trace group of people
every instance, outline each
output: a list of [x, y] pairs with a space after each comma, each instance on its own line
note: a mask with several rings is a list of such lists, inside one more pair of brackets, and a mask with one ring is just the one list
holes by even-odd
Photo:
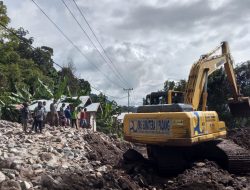
[[[60, 107], [59, 116], [59, 124], [64, 127], [68, 125], [69, 126], [71, 125], [72, 128], [78, 128], [78, 120], [80, 121], [79, 124], [81, 128], [88, 128], [90, 127], [89, 122], [89, 115], [86, 108], [82, 108], [82, 107], [77, 109], [73, 104], [69, 104], [65, 110], [65, 103], [62, 103], [62, 106]], [[55, 117], [57, 113], [55, 113], [54, 115]]]
[[35, 108], [33, 113], [31, 114], [29, 109], [28, 107], [28, 103], [23, 103], [23, 106], [21, 110], [21, 118], [24, 132], [27, 133], [28, 124], [32, 119], [32, 126], [30, 132], [34, 131], [34, 129], [37, 133], [39, 128], [39, 130], [40, 134], [44, 128], [46, 123], [48, 122], [51, 126], [55, 126], [54, 127], [59, 125], [63, 127], [71, 126], [73, 128], [75, 127], [77, 130], [79, 125], [82, 128], [90, 128], [89, 115], [86, 108], [78, 108], [72, 104], [68, 104], [67, 108], [65, 103], [62, 103], [62, 105], [59, 112], [57, 111], [57, 107], [58, 105], [56, 100], [54, 100], [50, 105], [50, 111], [49, 113], [46, 109], [46, 101], [43, 102], [39, 101], [37, 107]]

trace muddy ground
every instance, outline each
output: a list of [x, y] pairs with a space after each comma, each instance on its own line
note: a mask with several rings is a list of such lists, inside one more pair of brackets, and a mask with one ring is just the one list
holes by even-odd
[[245, 128], [240, 128], [232, 129], [228, 131], [228, 138], [232, 140], [237, 144], [249, 150], [250, 146], [250, 127], [243, 127]]
[[[108, 189], [181, 189], [185, 190], [190, 189], [195, 190], [212, 189], [216, 190], [227, 189], [227, 190], [236, 189], [240, 190], [245, 189], [250, 189], [250, 175], [237, 175], [231, 174], [221, 168], [214, 162], [206, 160], [194, 163], [191, 168], [176, 176], [171, 176], [173, 177], [159, 175], [154, 165], [145, 158], [146, 151], [144, 146], [138, 145], [134, 145], [111, 138], [111, 140], [105, 141], [99, 138], [99, 133], [86, 135], [84, 138], [90, 145], [94, 151], [90, 152], [87, 157], [91, 160], [99, 161], [107, 165], [109, 169], [105, 172], [103, 174], [101, 178], [92, 178], [86, 174], [78, 173], [74, 173], [74, 175], [70, 172], [55, 174], [63, 178], [63, 183], [58, 187], [51, 189], [89, 189], [93, 188]], [[236, 129], [230, 132], [229, 133], [229, 138], [244, 147], [249, 149], [249, 128], [244, 129]], [[133, 148], [144, 155], [144, 158], [138, 153], [138, 162], [134, 161], [133, 163], [124, 161], [122, 155], [128, 148]]]

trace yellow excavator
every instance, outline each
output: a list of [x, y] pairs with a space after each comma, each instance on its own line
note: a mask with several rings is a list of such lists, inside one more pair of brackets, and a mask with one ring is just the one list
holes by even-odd
[[[156, 163], [161, 172], [174, 174], [183, 171], [193, 161], [203, 159], [208, 159], [217, 161], [220, 165], [233, 173], [241, 173], [250, 172], [250, 154], [247, 150], [224, 138], [225, 138], [227, 133], [225, 123], [219, 120], [218, 115], [215, 111], [207, 111], [207, 86], [208, 76], [224, 65], [228, 80], [232, 88], [233, 98], [229, 98], [229, 107], [232, 114], [236, 116], [250, 117], [250, 98], [242, 96], [236, 82], [236, 79], [233, 68], [233, 62], [227, 42], [222, 42], [220, 45], [210, 52], [204, 55], [192, 66], [186, 87], [184, 92], [168, 91], [164, 97], [161, 92], [152, 94], [146, 98], [146, 104], [137, 108], [137, 113], [126, 114], [124, 118], [124, 136], [125, 140], [136, 143], [141, 143], [147, 145], [148, 158]], [[180, 101], [183, 95], [183, 103], [172, 101], [177, 95]], [[201, 111], [198, 111], [200, 104], [200, 100], [202, 100]], [[164, 101], [159, 101], [158, 97], [163, 97]], [[221, 54], [215, 54], [221, 49]]]

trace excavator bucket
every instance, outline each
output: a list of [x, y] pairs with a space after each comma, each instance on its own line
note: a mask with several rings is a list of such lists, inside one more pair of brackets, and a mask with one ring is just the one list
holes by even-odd
[[231, 114], [235, 117], [250, 117], [250, 98], [248, 97], [240, 97], [238, 101], [235, 101], [233, 98], [229, 99], [229, 100], [228, 104], [230, 109]]

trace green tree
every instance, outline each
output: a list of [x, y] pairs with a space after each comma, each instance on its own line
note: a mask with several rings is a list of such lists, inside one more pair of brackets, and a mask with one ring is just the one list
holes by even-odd
[[184, 92], [186, 87], [187, 81], [182, 79], [182, 80], [179, 81], [175, 83], [174, 89], [175, 91], [179, 91]]
[[175, 86], [175, 81], [170, 81], [168, 80], [164, 82], [164, 91], [173, 90]]
[[60, 81], [64, 79], [64, 78], [68, 78], [68, 82], [67, 84], [69, 87], [70, 91], [72, 95], [73, 96], [77, 96], [77, 93], [79, 89], [78, 78], [76, 78], [73, 70], [71, 67], [64, 67], [58, 72], [59, 80], [57, 81]]
[[237, 75], [237, 81], [241, 88], [241, 93], [246, 96], [250, 96], [250, 61], [246, 61], [245, 63], [238, 65], [235, 69], [235, 71]]
[[59, 71], [56, 70], [54, 66], [54, 62], [52, 58], [54, 52], [53, 49], [47, 46], [36, 47], [32, 47], [34, 40], [32, 37], [27, 37], [28, 31], [21, 27], [17, 29], [7, 27], [10, 20], [7, 14], [7, 9], [1, 0], [0, 3], [0, 90], [0, 107], [3, 107], [2, 112], [5, 117], [9, 116], [12, 109], [11, 105], [13, 104], [20, 103], [34, 99], [40, 99], [59, 98], [63, 95], [71, 96], [90, 95], [91, 89], [89, 82], [83, 79], [78, 79], [75, 75], [75, 70], [72, 60], [68, 66]]
[[[237, 126], [246, 125], [246, 123], [250, 124], [250, 119], [245, 118], [241, 119], [235, 118], [230, 114], [230, 111], [228, 105], [228, 98], [232, 97], [233, 96], [232, 91], [225, 73], [224, 69], [221, 68], [215, 72], [209, 77], [208, 82], [208, 101], [207, 105], [209, 110], [215, 110], [218, 114], [221, 120], [225, 121], [228, 127], [233, 127]], [[237, 81], [237, 83], [240, 87], [241, 91], [244, 96], [250, 96], [250, 85], [249, 87], [250, 81], [250, 62], [248, 61], [246, 62], [241, 64], [236, 67], [235, 70]]]
[[163, 90], [166, 91], [171, 90], [180, 91], [184, 92], [185, 90], [186, 82], [187, 84], [186, 80], [174, 81], [170, 81], [168, 80], [164, 82], [164, 86]]
[[7, 15], [7, 9], [5, 5], [4, 6], [3, 1], [0, 1], [0, 20], [1, 24], [5, 25], [4, 26], [8, 25], [8, 24], [10, 21], [10, 19]]
[[103, 110], [103, 113], [99, 113], [97, 116], [97, 129], [105, 133], [113, 133], [120, 134], [121, 132], [121, 130], [118, 125], [115, 119], [114, 120], [114, 115], [117, 115], [121, 113], [121, 107], [114, 101], [109, 101], [106, 96], [101, 93], [101, 94], [98, 95], [98, 98]]
[[79, 79], [78, 82], [79, 86], [78, 95], [84, 95], [82, 96], [86, 95], [90, 95], [91, 91], [91, 87], [89, 82], [83, 79]]

